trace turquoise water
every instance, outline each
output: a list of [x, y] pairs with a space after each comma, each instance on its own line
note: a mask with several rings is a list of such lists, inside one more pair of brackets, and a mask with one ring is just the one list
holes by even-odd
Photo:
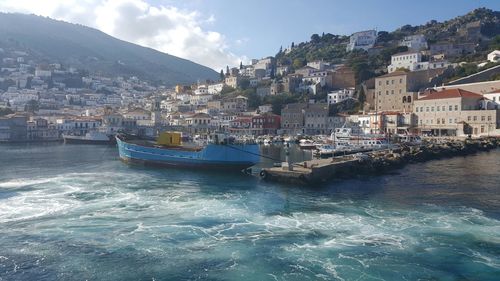
[[500, 150], [468, 156], [409, 165], [390, 174], [341, 180], [317, 187], [291, 186], [267, 183], [250, 176], [187, 170], [147, 169], [118, 162], [115, 147], [48, 144], [44, 145], [0, 145], [0, 280], [497, 280], [500, 273]]

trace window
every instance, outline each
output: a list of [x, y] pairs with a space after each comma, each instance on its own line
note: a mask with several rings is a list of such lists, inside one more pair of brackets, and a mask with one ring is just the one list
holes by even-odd
[[[453, 123], [452, 120], [453, 122], [452, 118], [449, 118], [449, 123], [452, 124]], [[444, 119], [443, 120], [444, 122]]]
[[436, 111], [440, 111], [440, 107], [438, 105], [436, 108]]
[[473, 116], [473, 121], [477, 121], [477, 116]]
[[394, 84], [394, 80], [391, 80], [391, 84]]
[[418, 107], [415, 108], [417, 113], [418, 111], [419, 113], [419, 108]]
[[434, 106], [431, 107], [431, 112], [434, 112]]
[[468, 116], [467, 120], [470, 121], [471, 121], [471, 116]]
[[491, 121], [492, 117], [490, 116], [488, 116], [488, 121]]
[[391, 90], [391, 95], [394, 95], [394, 90]]
[[386, 80], [386, 85], [389, 85], [389, 80]]
[[386, 91], [386, 95], [389, 95], [389, 91], [387, 89]]
[[445, 111], [445, 106], [442, 106], [442, 111]]
[[423, 112], [423, 107], [420, 107], [420, 112]]
[[485, 116], [481, 116], [481, 121], [485, 121]]
[[401, 84], [403, 79], [401, 77], [399, 80], [400, 85]]
[[483, 133], [485, 132], [484, 128], [485, 130], [484, 125], [481, 125], [480, 129], [482, 134]]
[[440, 119], [438, 117], [437, 122], [437, 124], [440, 124]]
[[412, 97], [410, 96], [407, 97], [407, 102], [410, 103], [411, 103], [412, 99]]
[[458, 105], [455, 105], [455, 111], [458, 111]]

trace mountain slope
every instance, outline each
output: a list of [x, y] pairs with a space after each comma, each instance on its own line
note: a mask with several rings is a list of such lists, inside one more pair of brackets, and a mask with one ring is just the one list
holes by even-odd
[[73, 24], [33, 15], [0, 13], [0, 47], [13, 44], [27, 50], [39, 59], [45, 59], [51, 62], [57, 62], [88, 70], [92, 73], [101, 73], [108, 75], [136, 76], [140, 78], [168, 85], [173, 85], [177, 83], [189, 83], [201, 79], [218, 79], [218, 73], [211, 69], [193, 62], [117, 39], [95, 29], [79, 25]]

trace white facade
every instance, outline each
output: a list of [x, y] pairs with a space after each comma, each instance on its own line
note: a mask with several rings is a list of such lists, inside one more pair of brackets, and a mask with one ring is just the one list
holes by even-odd
[[350, 41], [346, 49], [348, 51], [352, 51], [356, 49], [362, 49], [366, 51], [367, 50], [373, 47], [376, 41], [377, 36], [377, 32], [374, 30], [369, 30], [365, 31], [357, 32], [350, 36]]
[[405, 36], [398, 45], [403, 46], [407, 46], [409, 51], [419, 51], [424, 50], [428, 48], [427, 42], [424, 35], [423, 34], [419, 34], [417, 35]]
[[354, 88], [346, 88], [348, 89], [343, 89], [336, 91], [335, 91], [328, 93], [327, 98], [328, 105], [329, 104], [335, 104], [354, 97]]
[[494, 51], [493, 51], [487, 55], [487, 59], [488, 61], [496, 63], [496, 62], [500, 61], [500, 50], [496, 50]]
[[263, 113], [272, 112], [272, 105], [270, 104], [264, 104], [266, 105], [262, 105], [258, 107], [260, 113]]
[[214, 96], [206, 94], [208, 95], [195, 95], [191, 96], [190, 103], [191, 104], [196, 106], [207, 105], [208, 101], [212, 100], [213, 97]]
[[209, 94], [218, 94], [222, 91], [224, 84], [222, 83], [216, 83], [218, 84], [214, 84], [208, 85], [207, 90]]
[[51, 77], [52, 73], [51, 70], [46, 70], [38, 69], [38, 67], [35, 71], [35, 76], [38, 77]]
[[390, 73], [394, 72], [398, 69], [404, 68], [410, 71], [415, 71], [431, 69], [444, 68], [449, 66], [449, 62], [445, 60], [428, 62], [422, 62], [422, 56], [420, 52], [407, 52], [403, 53], [396, 54], [391, 56], [391, 63], [388, 67], [388, 72]]
[[500, 91], [496, 92], [495, 92], [483, 94], [483, 96], [489, 100], [495, 105], [497, 106], [497, 109], [499, 105], [500, 107]]
[[305, 77], [301, 80], [304, 82], [309, 82], [313, 84], [318, 84], [322, 87], [326, 85], [326, 77], [324, 76], [308, 76], [310, 77]]
[[318, 70], [324, 70], [326, 66], [326, 64], [322, 61], [311, 61], [313, 62], [309, 62], [308, 61], [307, 66], [314, 68]]
[[208, 94], [208, 88], [204, 85], [200, 85], [194, 92], [195, 95], [203, 95]]

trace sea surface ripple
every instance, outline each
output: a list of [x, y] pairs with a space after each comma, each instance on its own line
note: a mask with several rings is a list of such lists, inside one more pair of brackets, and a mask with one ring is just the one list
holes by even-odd
[[262, 182], [257, 178], [243, 175], [190, 170], [154, 169], [127, 165], [119, 161], [115, 147], [55, 144], [21, 145], [0, 145], [0, 280], [356, 280], [497, 280], [500, 273], [500, 150], [468, 156], [409, 165], [390, 174], [339, 180], [318, 187], [288, 186]]

